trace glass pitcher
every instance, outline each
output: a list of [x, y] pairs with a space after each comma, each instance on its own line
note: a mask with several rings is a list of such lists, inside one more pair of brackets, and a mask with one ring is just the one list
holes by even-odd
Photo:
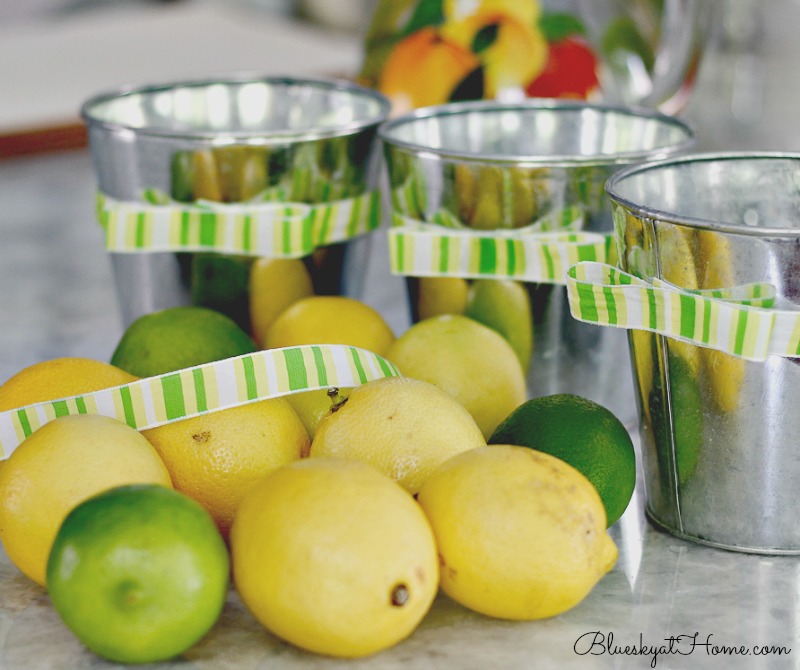
[[390, 98], [396, 113], [447, 102], [488, 98], [511, 102], [527, 97], [568, 98], [650, 107], [672, 115], [682, 109], [690, 96], [713, 17], [711, 0], [379, 0], [364, 46], [364, 59], [360, 76], [362, 83], [378, 89]]

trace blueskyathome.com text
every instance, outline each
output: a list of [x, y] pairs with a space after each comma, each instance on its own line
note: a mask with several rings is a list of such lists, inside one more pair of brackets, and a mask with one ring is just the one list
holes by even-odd
[[726, 656], [788, 656], [792, 650], [786, 646], [772, 645], [748, 645], [724, 643], [715, 639], [714, 634], [701, 635], [699, 632], [670, 636], [657, 643], [646, 642], [641, 632], [636, 642], [616, 640], [613, 632], [592, 631], [583, 634], [576, 641], [573, 648], [575, 653], [580, 656], [591, 655], [617, 655], [650, 657], [650, 668], [656, 668], [659, 657], [671, 655], [687, 656], [696, 655], [721, 657]]

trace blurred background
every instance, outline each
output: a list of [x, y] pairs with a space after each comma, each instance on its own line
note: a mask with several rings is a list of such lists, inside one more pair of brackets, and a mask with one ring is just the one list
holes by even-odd
[[[4, 101], [0, 107], [0, 137], [24, 130], [58, 127], [76, 121], [79, 104], [92, 93], [125, 84], [242, 71], [255, 72], [354, 76], [361, 66], [363, 38], [378, 0], [75, 0], [0, 0], [0, 89]], [[702, 148], [800, 149], [800, 131], [793, 121], [800, 102], [800, 87], [796, 86], [800, 49], [795, 27], [800, 24], [800, 0], [705, 0], [714, 5], [714, 19], [694, 94], [682, 114], [696, 125]], [[58, 139], [50, 136], [51, 148]]]

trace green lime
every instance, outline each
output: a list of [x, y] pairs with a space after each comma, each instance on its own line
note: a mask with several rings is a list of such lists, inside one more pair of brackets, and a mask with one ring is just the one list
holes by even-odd
[[689, 363], [678, 353], [670, 351], [668, 355], [669, 390], [668, 399], [663, 390], [661, 377], [657, 376], [648, 398], [649, 410], [652, 420], [656, 450], [662, 470], [662, 478], [670, 480], [668, 486], [671, 486], [671, 454], [675, 453], [675, 467], [677, 471], [679, 485], [684, 487], [694, 474], [698, 464], [703, 443], [703, 422], [702, 397], [696, 374]]
[[525, 446], [557, 457], [579, 470], [596, 488], [605, 506], [608, 528], [617, 521], [629, 504], [636, 483], [636, 464], [633, 443], [623, 423], [608, 409], [588, 399], [573, 394], [557, 394], [528, 400], [512, 412], [498, 427], [489, 439], [489, 444], [511, 444]]
[[212, 253], [198, 253], [193, 256], [191, 267], [191, 300], [193, 305], [207, 307], [230, 317], [246, 332], [250, 332], [249, 280], [252, 258]]
[[172, 155], [171, 166], [171, 189], [170, 194], [173, 199], [183, 202], [188, 202], [194, 199], [193, 189], [194, 169], [194, 160], [191, 151], [179, 151]]
[[80, 504], [66, 517], [56, 537], [47, 565], [47, 584], [51, 600], [60, 617], [83, 644], [97, 654], [113, 661], [127, 663], [146, 663], [167, 660], [187, 650], [205, 635], [218, 619], [226, 598], [229, 584], [229, 554], [211, 516], [197, 503], [179, 492], [158, 485], [130, 485], [113, 488]]
[[147, 377], [257, 351], [254, 342], [231, 318], [213, 310], [196, 305], [169, 308], [142, 316], [132, 323], [124, 333], [111, 358], [111, 364], [138, 377]]
[[520, 282], [504, 279], [477, 279], [469, 286], [465, 315], [495, 330], [507, 340], [514, 350], [524, 371], [527, 372], [533, 348], [533, 330], [530, 298], [527, 290]]

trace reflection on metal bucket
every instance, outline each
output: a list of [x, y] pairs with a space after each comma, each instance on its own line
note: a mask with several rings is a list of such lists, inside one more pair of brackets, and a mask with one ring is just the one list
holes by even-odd
[[[379, 131], [388, 165], [389, 191], [393, 209], [402, 219], [486, 242], [489, 234], [509, 245], [518, 240], [531, 252], [527, 233], [590, 232], [611, 235], [610, 207], [602, 187], [609, 176], [621, 166], [676, 154], [692, 145], [693, 132], [680, 121], [654, 112], [565, 101], [529, 100], [511, 104], [488, 101], [449, 104], [417, 111], [386, 123]], [[463, 278], [462, 294], [467, 295], [477, 282], [522, 280], [528, 295], [527, 306], [509, 298], [518, 326], [522, 308], [529, 312], [525, 322], [533, 325], [533, 348], [527, 378], [530, 397], [566, 392], [579, 394], [606, 406], [628, 425], [634, 426], [636, 412], [628, 350], [625, 334], [572, 320], [559, 271], [546, 280], [531, 280], [526, 275], [502, 274], [511, 267], [485, 274], [442, 268], [465, 245], [454, 243], [448, 256], [438, 247], [431, 251], [441, 262], [438, 266], [407, 272], [413, 321], [425, 316], [425, 290], [444, 279]], [[489, 253], [493, 262], [507, 251], [500, 245]], [[543, 265], [556, 263], [546, 248], [541, 255]]]
[[[800, 518], [796, 505], [800, 466], [797, 437], [800, 432], [800, 361], [795, 356], [770, 354], [762, 362], [642, 330], [630, 332], [631, 353], [635, 362], [648, 515], [658, 525], [681, 537], [725, 548], [762, 553], [800, 553]], [[800, 155], [708, 154], [629, 168], [613, 176], [606, 189], [612, 198], [621, 269], [648, 281], [656, 279], [690, 291], [739, 287], [751, 284], [768, 285], [774, 293], [771, 310], [794, 319], [800, 299]], [[732, 339], [741, 335], [743, 324], [727, 324]], [[770, 316], [762, 309], [752, 311], [754, 316]]]
[[[345, 82], [268, 77], [170, 83], [123, 90], [97, 96], [82, 106], [100, 190], [110, 207], [119, 201], [119, 207], [103, 213], [122, 226], [131, 220], [174, 224], [174, 230], [155, 232], [144, 224], [118, 234], [136, 241], [111, 256], [125, 326], [145, 313], [182, 304], [196, 304], [223, 311], [248, 331], [248, 277], [256, 254], [252, 249], [274, 237], [277, 257], [296, 258], [305, 265], [316, 294], [358, 294], [368, 241], [363, 237], [351, 240], [340, 234], [323, 243], [298, 248], [291, 235], [311, 237], [317, 233], [308, 226], [316, 213], [324, 227], [343, 212], [353, 217], [351, 232], [360, 233], [370, 227], [358, 219], [378, 210], [376, 164], [373, 140], [378, 126], [388, 116], [389, 103], [375, 92]], [[279, 204], [309, 209], [308, 221], [293, 221], [280, 217], [268, 227], [264, 210]], [[220, 219], [230, 220], [230, 232], [221, 233]], [[231, 210], [232, 203], [245, 203], [248, 209]], [[300, 226], [297, 234], [288, 229], [289, 223]]]

